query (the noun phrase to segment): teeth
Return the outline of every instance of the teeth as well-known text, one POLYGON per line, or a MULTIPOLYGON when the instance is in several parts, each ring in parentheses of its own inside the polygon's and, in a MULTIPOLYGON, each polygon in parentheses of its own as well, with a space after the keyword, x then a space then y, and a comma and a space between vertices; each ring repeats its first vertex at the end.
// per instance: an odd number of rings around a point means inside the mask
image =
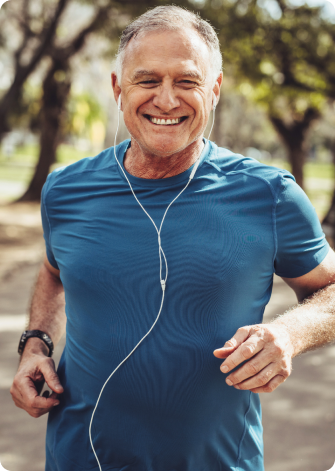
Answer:
POLYGON ((162 125, 169 125, 178 124, 181 120, 181 118, 171 119, 158 119, 154 117, 150 117, 150 121, 155 124, 162 125))

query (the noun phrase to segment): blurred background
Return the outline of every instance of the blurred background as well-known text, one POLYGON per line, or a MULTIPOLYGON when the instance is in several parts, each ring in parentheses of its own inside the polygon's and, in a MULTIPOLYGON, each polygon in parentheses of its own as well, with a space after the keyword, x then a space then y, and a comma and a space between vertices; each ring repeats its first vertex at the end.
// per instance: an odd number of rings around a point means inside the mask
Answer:
MULTIPOLYGON (((74 0, 9 0, 0 9, 0 405, 0 463, 11 471, 42 471, 44 467, 44 439, 46 418, 32 419, 11 402, 9 389, 18 364, 17 343, 26 323, 31 289, 44 251, 39 209, 40 192, 48 174, 55 168, 98 153, 113 144, 117 110, 111 90, 110 77, 121 31, 131 20, 150 8, 171 3, 196 11, 214 26, 219 36, 224 60, 224 78, 211 139, 221 146, 254 158, 266 164, 289 169, 312 201, 329 241, 333 247, 335 224, 335 3, 325 0, 190 0, 172 2, 148 0, 97 0, 93 2, 74 0)), ((335 460, 335 346, 330 346, 294 359, 294 372, 290 380, 269 396, 262 396, 264 416, 266 471, 288 470, 323 471, 332 467, 335 460)), ((294 295, 279 278, 275 278, 273 295, 265 316, 266 321, 296 302, 294 295)), ((118 142, 130 136, 122 122, 118 142)), ((65 338, 56 350, 55 359, 59 358, 65 338)))

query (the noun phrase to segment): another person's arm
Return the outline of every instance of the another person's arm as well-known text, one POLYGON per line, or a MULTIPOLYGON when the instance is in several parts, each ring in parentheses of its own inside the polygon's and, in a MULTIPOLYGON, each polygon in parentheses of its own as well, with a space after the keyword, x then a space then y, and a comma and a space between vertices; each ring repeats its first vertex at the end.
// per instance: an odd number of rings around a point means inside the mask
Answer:
MULTIPOLYGON (((20 363, 19 368, 10 391, 16 406, 26 410, 32 417, 38 417, 48 412, 59 403, 58 394, 63 393, 63 388, 56 373, 54 361, 48 357, 48 348, 43 341, 38 338, 29 338, 27 342, 20 363), (52 395, 39 396, 34 383, 44 379, 52 391, 52 395)), ((48 334, 56 346, 64 332, 66 323, 64 290, 59 275, 59 271, 53 267, 45 256, 44 263, 41 267, 32 300, 28 330, 40 330, 48 334)))
POLYGON ((297 278, 283 278, 286 283, 294 290, 300 303, 298 306, 267 324, 259 324, 240 328, 232 338, 223 347, 214 351, 214 355, 219 358, 226 358, 221 367, 222 373, 228 373, 244 361, 247 362, 227 377, 226 382, 238 389, 249 390, 256 393, 265 392, 271 392, 287 379, 291 372, 292 368, 291 364, 292 358, 299 354, 322 346, 335 340, 335 254, 331 249, 324 260, 317 267, 307 274, 297 278))

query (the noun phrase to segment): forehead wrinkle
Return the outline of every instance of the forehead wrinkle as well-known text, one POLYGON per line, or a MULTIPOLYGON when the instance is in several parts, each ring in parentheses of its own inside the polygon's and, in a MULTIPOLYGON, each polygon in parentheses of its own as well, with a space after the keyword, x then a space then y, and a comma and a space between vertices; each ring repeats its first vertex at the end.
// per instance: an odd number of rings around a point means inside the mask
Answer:
MULTIPOLYGON (((204 65, 203 63, 208 54, 208 47, 196 31, 192 29, 186 31, 182 30, 172 31, 170 32, 165 30, 159 31, 149 31, 143 32, 130 40, 125 50, 124 63, 128 62, 130 56, 135 55, 135 59, 143 54, 142 47, 147 48, 149 43, 149 54, 144 54, 144 59, 152 60, 162 62, 165 66, 170 59, 185 62, 191 59, 195 63, 196 67, 202 69, 204 65), (166 43, 160 41, 161 37, 168 33, 170 40, 172 32, 178 36, 178 43, 174 52, 174 57, 171 57, 171 51, 166 51, 165 48, 166 43), (157 36, 158 41, 155 41, 155 36, 157 36), (154 57, 151 56, 154 50, 154 57)), ((159 76, 164 75, 156 66, 154 71, 148 63, 150 70, 145 70, 146 64, 143 64, 143 68, 138 63, 141 73, 135 71, 131 76, 133 80, 145 75, 155 75, 159 76)), ((199 77, 193 76, 194 71, 185 71, 181 73, 177 72, 178 75, 188 75, 191 77, 198 78, 203 81, 207 75, 204 70, 197 72, 199 77)))

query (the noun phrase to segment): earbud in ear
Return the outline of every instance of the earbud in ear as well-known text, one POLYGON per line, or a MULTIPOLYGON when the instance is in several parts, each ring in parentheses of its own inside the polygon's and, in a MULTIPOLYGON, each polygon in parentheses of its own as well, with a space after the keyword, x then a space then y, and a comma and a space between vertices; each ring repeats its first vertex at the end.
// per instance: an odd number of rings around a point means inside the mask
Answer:
POLYGON ((216 96, 213 92, 213 111, 215 111, 216 105, 216 96))
POLYGON ((118 110, 121 110, 121 92, 118 99, 118 110))

